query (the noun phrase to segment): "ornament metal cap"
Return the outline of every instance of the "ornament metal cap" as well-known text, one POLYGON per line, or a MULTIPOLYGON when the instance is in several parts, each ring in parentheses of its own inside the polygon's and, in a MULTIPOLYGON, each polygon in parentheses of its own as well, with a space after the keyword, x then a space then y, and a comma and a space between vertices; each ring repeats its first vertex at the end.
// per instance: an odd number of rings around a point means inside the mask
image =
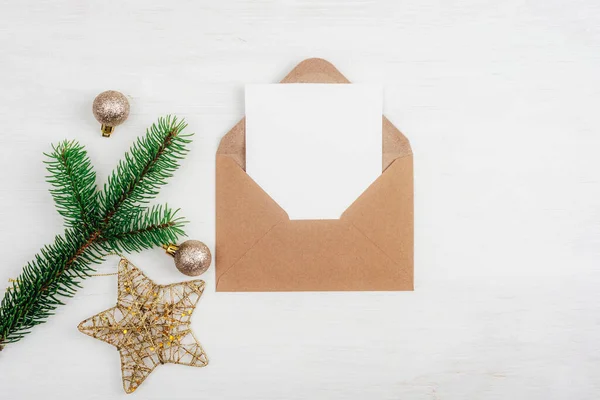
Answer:
POLYGON ((96 120, 101 123, 101 131, 103 137, 109 137, 113 132, 115 127, 123 123, 128 118, 130 110, 130 105, 125 95, 117 91, 109 90, 99 94, 94 100, 92 109, 96 120))
POLYGON ((175 254, 179 248, 180 247, 174 244, 169 244, 167 245, 162 245, 162 246, 166 253, 172 256, 175 256, 175 254))

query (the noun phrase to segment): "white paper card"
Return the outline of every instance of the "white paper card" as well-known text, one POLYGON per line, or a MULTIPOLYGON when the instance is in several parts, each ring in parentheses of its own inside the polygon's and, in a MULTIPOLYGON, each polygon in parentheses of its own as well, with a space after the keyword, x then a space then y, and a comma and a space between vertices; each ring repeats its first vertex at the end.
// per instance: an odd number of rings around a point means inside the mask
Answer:
POLYGON ((291 219, 337 219, 381 173, 382 159, 382 87, 375 85, 347 84, 304 84, 247 84, 245 93, 246 119, 246 171, 288 214, 291 219))

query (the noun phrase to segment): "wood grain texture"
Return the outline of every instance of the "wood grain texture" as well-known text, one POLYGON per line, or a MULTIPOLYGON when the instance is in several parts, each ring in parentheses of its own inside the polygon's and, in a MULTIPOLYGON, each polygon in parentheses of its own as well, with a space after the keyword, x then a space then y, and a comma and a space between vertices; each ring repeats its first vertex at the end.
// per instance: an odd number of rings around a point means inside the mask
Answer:
MULTIPOLYGON (((311 56, 330 59, 352 82, 384 84, 384 113, 411 140, 415 165, 415 293, 307 293, 231 294, 214 292, 214 268, 206 274, 207 290, 194 315, 193 328, 212 362, 202 370, 168 365, 158 369, 135 395, 142 399, 433 399, 596 399, 600 390, 600 327, 598 293, 600 282, 600 136, 597 110, 600 99, 600 7, 595 0, 503 1, 343 1, 297 0, 145 1, 0 0, 0 169, 0 241, 5 248, 0 276, 0 291, 44 243, 62 228, 45 183, 41 154, 62 138, 76 139, 87 146, 101 183, 136 136, 160 115, 174 113, 186 117, 196 136, 191 155, 160 199, 180 208, 189 221, 188 235, 214 246, 214 156, 219 140, 243 115, 243 83, 279 82, 296 63, 311 56), (131 118, 108 140, 102 138, 90 108, 95 95, 107 88, 123 91, 131 101, 131 118)), ((114 304, 117 284, 110 278, 94 278, 48 322, 0 355, 0 385, 3 399, 122 399, 118 352, 77 332, 77 322, 114 304)), ((158 284, 184 279, 159 249, 130 257, 158 284)), ((117 259, 100 267, 103 273, 116 270, 117 259)))

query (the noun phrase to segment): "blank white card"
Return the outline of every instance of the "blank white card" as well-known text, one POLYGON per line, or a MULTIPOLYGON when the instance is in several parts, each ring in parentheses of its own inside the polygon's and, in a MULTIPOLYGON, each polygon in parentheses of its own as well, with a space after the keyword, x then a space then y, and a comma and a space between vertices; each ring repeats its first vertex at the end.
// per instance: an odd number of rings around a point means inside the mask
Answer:
POLYGON ((291 219, 337 219, 381 173, 382 159, 382 90, 380 86, 355 84, 262 84, 246 86, 245 96, 246 116, 246 171, 288 214, 291 219))

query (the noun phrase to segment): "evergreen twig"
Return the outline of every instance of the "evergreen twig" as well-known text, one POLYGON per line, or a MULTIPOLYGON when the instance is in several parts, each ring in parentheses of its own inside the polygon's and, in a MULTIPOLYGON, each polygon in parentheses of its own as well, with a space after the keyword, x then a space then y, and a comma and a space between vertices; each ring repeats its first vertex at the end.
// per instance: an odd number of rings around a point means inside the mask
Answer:
POLYGON ((96 176, 86 152, 81 145, 73 141, 65 141, 53 147, 53 151, 47 155, 48 182, 52 185, 51 192, 59 212, 65 219, 66 230, 62 236, 57 236, 53 244, 45 246, 24 268, 22 273, 7 290, 0 304, 0 351, 6 344, 16 342, 24 337, 34 326, 44 322, 62 302, 61 297, 72 297, 80 286, 80 282, 95 270, 93 264, 101 263, 109 252, 137 251, 176 241, 185 234, 182 228, 186 221, 176 216, 177 212, 165 205, 146 207, 147 203, 158 194, 160 187, 164 185, 178 167, 178 163, 187 153, 191 135, 181 133, 188 125, 174 117, 168 116, 160 119, 147 130, 146 136, 138 139, 110 176, 102 191, 96 189, 96 176))

